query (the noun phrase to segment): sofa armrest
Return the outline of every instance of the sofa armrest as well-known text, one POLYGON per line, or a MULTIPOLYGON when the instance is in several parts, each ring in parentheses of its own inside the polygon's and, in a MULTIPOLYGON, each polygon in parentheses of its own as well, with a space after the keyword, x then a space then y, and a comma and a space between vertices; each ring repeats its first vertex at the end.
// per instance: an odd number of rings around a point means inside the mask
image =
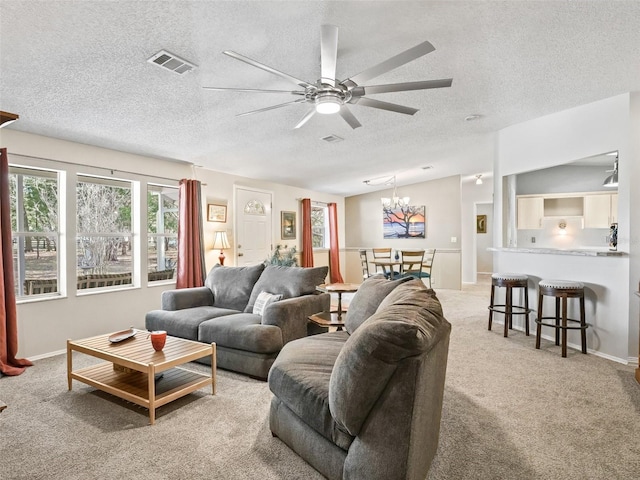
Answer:
POLYGON ((330 305, 330 295, 326 293, 320 294, 312 294, 283 300, 269 304, 266 308, 263 314, 262 321, 262 325, 274 325, 280 327, 282 331, 283 344, 295 339, 307 336, 307 325, 309 316, 322 311, 329 311, 330 305))
POLYGON ((212 291, 207 287, 196 287, 192 288, 188 288, 175 290, 167 290, 162 293, 161 301, 162 309, 172 311, 203 306, 213 306, 213 302, 214 300, 212 291))

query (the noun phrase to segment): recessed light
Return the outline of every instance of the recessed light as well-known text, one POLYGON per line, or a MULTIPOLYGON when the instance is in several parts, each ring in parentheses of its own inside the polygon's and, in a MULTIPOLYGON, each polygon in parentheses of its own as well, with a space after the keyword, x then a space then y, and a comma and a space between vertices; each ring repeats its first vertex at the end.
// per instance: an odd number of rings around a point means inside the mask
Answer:
POLYGON ((473 114, 465 117, 465 121, 474 121, 479 119, 482 118, 482 115, 477 114, 473 114))

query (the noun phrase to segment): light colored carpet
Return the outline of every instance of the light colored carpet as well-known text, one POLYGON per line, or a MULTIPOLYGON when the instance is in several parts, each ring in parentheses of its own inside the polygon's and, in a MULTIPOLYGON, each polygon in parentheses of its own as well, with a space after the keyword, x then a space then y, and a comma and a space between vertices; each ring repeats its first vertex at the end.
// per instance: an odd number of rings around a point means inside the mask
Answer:
MULTIPOLYGON (((640 468, 640 387, 634 380, 632 368, 569 349, 568 358, 561 359, 559 347, 543 340, 543 349, 534 349, 535 337, 516 331, 505 340, 499 327, 487 332, 488 287, 482 284, 459 291, 438 291, 446 316, 453 323, 439 450, 427 479, 637 479, 640 468)), ((266 383, 218 370, 218 393, 215 397, 202 390, 158 409, 156 426, 147 426, 147 411, 76 382, 71 392, 67 391, 65 357, 60 356, 38 361, 21 376, 0 378, 0 398, 10 406, 0 414, 0 478, 7 479, 316 479, 323 478, 268 431, 268 410, 271 395, 266 383)), ((78 353, 73 358, 77 367, 93 361, 78 353)), ((202 365, 190 364, 190 369, 205 370, 202 365)))

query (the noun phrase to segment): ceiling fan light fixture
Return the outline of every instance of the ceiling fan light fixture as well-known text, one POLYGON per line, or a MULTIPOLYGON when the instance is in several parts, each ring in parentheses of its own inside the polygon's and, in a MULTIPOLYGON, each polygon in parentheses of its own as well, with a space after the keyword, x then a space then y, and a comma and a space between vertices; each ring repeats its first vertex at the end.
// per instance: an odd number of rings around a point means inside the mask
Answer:
POLYGON ((339 112, 341 107, 342 102, 336 94, 328 92, 329 93, 320 93, 316 96, 315 103, 315 108, 317 113, 324 114, 334 114, 339 112))

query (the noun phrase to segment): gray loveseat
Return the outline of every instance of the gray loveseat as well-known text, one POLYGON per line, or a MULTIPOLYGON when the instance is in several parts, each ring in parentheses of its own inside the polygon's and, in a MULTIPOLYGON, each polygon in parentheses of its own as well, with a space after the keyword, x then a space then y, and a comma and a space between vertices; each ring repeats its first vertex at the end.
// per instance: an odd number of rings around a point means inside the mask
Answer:
POLYGON ((427 289, 420 280, 392 281, 373 276, 363 283, 351 302, 345 322, 347 331, 326 333, 297 340, 286 345, 271 368, 268 381, 273 395, 270 413, 271 432, 329 479, 391 480, 398 479, 425 479, 437 448, 451 324, 443 316, 440 304, 432 289, 427 289))
POLYGON ((284 345, 290 341, 307 335, 308 316, 321 311, 329 310, 330 295, 316 293, 316 286, 325 282, 328 267, 304 268, 299 267, 265 266, 261 264, 247 267, 225 267, 217 265, 210 271, 203 287, 166 291, 162 295, 162 309, 148 312, 145 321, 147 330, 166 330, 169 335, 209 343, 215 342, 217 347, 217 365, 222 368, 239 372, 255 377, 265 379, 274 360, 284 345), (265 304, 261 292, 283 296, 280 300, 265 304), (255 313, 257 304, 263 308, 262 312, 255 313))

